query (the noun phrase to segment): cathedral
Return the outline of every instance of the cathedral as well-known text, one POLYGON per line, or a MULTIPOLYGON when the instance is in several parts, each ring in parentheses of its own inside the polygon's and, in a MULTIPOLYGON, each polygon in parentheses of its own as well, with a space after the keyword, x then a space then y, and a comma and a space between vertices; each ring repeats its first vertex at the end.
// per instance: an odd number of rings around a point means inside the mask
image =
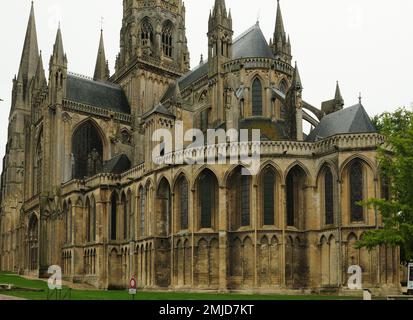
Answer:
MULTIPOLYGON (((182 0, 123 0, 123 17, 119 50, 113 75, 109 70, 102 30, 93 77, 70 73, 70 58, 65 53, 63 32, 59 25, 47 73, 38 47, 34 9, 32 3, 18 74, 13 78, 12 101, 9 116, 8 137, 1 178, 0 209, 0 270, 44 278, 53 264, 61 267, 64 280, 89 284, 100 289, 127 289, 131 276, 135 274, 139 289, 232 292, 330 292, 346 294, 349 266, 361 266, 363 286, 381 294, 400 290, 399 250, 384 246, 369 251, 355 246, 365 232, 383 226, 380 212, 358 205, 362 199, 390 197, 381 177, 377 159, 377 148, 385 140, 376 130, 360 101, 352 106, 345 106, 338 83, 334 97, 317 107, 302 99, 303 86, 297 65, 292 63, 292 43, 285 30, 280 3, 274 5, 274 33, 267 42, 258 22, 238 36, 234 35, 232 14, 223 0, 216 0, 208 20, 208 56, 191 70, 185 23, 186 10, 182 0), (151 139, 158 129, 174 132, 178 122, 185 129, 205 133, 211 130, 260 130, 260 141, 243 142, 241 147, 250 155, 258 143, 261 150, 258 174, 246 175, 244 162, 211 164, 205 160, 201 163, 153 161, 153 152, 159 144, 151 139), (304 134, 303 123, 309 123, 312 131, 304 134)), ((184 152, 203 157, 232 149, 232 142, 206 144, 190 149, 190 140, 171 152, 161 145, 159 158, 182 159, 184 152)))

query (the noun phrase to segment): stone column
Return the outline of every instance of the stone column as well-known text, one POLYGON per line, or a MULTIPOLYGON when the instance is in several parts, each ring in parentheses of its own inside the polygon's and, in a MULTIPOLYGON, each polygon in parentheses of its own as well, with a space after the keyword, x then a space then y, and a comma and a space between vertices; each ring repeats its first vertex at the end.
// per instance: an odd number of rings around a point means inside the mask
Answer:
POLYGON ((226 292, 228 289, 227 277, 228 259, 228 228, 227 205, 227 190, 225 186, 219 186, 219 219, 218 223, 219 239, 219 290, 222 292, 226 292))

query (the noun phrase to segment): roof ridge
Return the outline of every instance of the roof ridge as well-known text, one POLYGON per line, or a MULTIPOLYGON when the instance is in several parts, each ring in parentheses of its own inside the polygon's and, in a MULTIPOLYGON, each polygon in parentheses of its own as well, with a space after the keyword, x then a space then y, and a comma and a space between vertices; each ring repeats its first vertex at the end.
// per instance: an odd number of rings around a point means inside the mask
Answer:
POLYGON ((68 72, 68 75, 70 75, 76 78, 89 81, 95 83, 96 83, 109 87, 119 89, 121 88, 121 86, 117 84, 110 82, 98 80, 93 79, 92 77, 88 76, 78 73, 72 72, 68 72))

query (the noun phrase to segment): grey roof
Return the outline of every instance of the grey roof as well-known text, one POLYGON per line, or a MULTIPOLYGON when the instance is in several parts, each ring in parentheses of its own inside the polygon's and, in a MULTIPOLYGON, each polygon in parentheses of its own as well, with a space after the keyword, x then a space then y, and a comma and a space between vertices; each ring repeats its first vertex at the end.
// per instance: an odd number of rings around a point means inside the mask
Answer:
POLYGON ((146 118, 155 113, 162 114, 167 116, 174 117, 173 113, 170 112, 163 104, 159 103, 159 104, 155 106, 152 110, 146 113, 143 117, 146 118))
POLYGON ((129 104, 123 89, 118 85, 106 82, 96 81, 90 79, 77 76, 72 74, 68 74, 67 78, 66 95, 66 99, 77 102, 121 113, 130 114, 131 112, 129 104))
POLYGON ((364 108, 361 104, 358 104, 330 114, 322 119, 319 124, 309 135, 306 140, 309 141, 315 141, 339 134, 362 133, 373 133, 377 131, 372 123, 370 118, 364 108))
MULTIPOLYGON (((250 28, 239 36, 233 41, 233 52, 232 59, 247 58, 254 57, 275 58, 260 28, 259 24, 256 24, 250 28)), ((203 77, 207 75, 208 71, 208 61, 205 61, 179 79, 179 86, 181 90, 183 90, 203 77)), ((175 88, 175 84, 172 84, 167 91, 162 99, 164 101, 173 96, 175 88)))
POLYGON ((103 172, 108 173, 119 174, 124 172, 130 169, 131 167, 131 162, 128 157, 124 154, 120 154, 111 159, 104 164, 103 168, 103 172))
POLYGON ((250 28, 234 40, 233 45, 233 59, 245 58, 252 57, 256 57, 275 58, 258 24, 256 24, 250 28))

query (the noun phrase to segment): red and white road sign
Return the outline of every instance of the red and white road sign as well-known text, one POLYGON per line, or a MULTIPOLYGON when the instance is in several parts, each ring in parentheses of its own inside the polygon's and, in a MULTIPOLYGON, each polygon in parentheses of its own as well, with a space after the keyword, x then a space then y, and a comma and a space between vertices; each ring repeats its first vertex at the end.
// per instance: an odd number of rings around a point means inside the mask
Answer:
POLYGON ((129 294, 134 295, 136 295, 137 291, 137 283, 135 277, 136 276, 133 276, 130 281, 130 283, 129 294))

